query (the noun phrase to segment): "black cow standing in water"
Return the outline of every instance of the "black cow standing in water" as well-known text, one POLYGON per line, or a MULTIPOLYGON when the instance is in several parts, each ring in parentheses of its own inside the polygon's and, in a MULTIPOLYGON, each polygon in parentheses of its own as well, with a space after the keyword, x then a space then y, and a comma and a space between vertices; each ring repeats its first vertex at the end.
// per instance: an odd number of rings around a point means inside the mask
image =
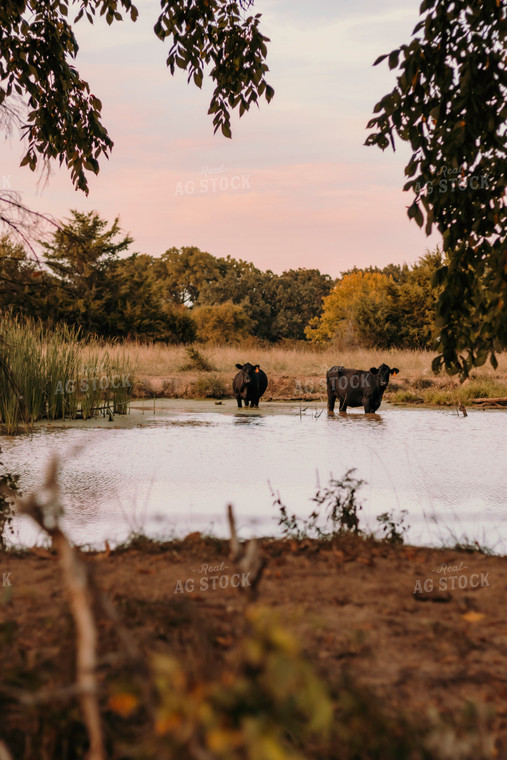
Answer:
POLYGON ((268 384, 268 380, 264 371, 260 369, 260 365, 253 365, 249 363, 235 365, 240 370, 233 379, 233 392, 237 401, 238 407, 242 408, 242 401, 244 401, 246 407, 258 408, 259 404, 259 400, 264 393, 268 384))
POLYGON ((399 373, 398 368, 390 368, 387 364, 382 364, 377 368, 373 367, 368 371, 364 371, 352 369, 347 369, 342 366, 335 366, 328 370, 327 376, 328 411, 333 413, 336 399, 339 399, 339 412, 345 412, 348 406, 354 407, 363 406, 365 413, 374 413, 380 407, 383 395, 389 381, 390 375, 395 375, 399 373))

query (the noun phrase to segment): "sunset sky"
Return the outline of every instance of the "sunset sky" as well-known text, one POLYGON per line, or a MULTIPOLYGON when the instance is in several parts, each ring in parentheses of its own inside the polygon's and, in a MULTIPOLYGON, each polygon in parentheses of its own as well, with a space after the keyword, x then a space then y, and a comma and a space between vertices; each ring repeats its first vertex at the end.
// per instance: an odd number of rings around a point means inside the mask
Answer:
POLYGON ((212 87, 187 85, 183 71, 172 78, 165 64, 168 43, 159 42, 152 31, 160 3, 144 0, 137 3, 141 15, 136 23, 125 20, 110 27, 100 20, 93 27, 82 21, 75 27, 80 49, 77 66, 103 104, 104 121, 115 144, 110 161, 103 161, 99 176, 90 180, 90 196, 73 191, 68 173, 55 170, 46 186, 36 188, 36 178, 28 169, 18 167, 22 149, 14 137, 1 145, 3 184, 21 193, 25 204, 63 220, 72 207, 82 211, 93 209, 109 221, 119 214, 121 226, 136 239, 132 250, 158 256, 171 246, 194 245, 217 256, 231 255, 279 272, 287 268, 316 267, 335 276, 352 266, 412 262, 439 242, 439 236, 428 238, 405 214, 412 196, 401 191, 409 149, 398 143, 396 153, 365 147, 366 126, 376 102, 393 87, 394 78, 385 65, 371 67, 377 56, 407 42, 418 19, 418 0, 257 0, 254 11, 263 13, 262 29, 271 40, 268 54, 269 82, 275 89, 274 101, 233 120, 233 140, 215 134, 207 112, 212 87))

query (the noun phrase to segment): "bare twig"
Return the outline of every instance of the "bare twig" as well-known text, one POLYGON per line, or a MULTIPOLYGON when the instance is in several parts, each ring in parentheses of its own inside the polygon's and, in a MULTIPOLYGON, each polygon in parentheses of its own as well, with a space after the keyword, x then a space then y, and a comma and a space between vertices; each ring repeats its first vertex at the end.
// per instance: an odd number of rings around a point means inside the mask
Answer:
POLYGON ((86 566, 80 558, 78 551, 72 547, 64 532, 59 528, 59 519, 62 513, 57 477, 58 463, 55 457, 48 466, 44 487, 40 493, 34 492, 24 499, 18 501, 18 508, 22 513, 30 515, 52 538, 54 546, 58 552, 66 586, 70 597, 70 603, 77 633, 77 663, 76 685, 80 692, 80 700, 89 739, 88 760, 105 760, 101 722, 97 698, 96 679, 96 657, 97 635, 93 614, 86 566))
POLYGON ((458 413, 458 417, 459 415, 460 410, 465 418, 466 416, 467 418, 467 413, 466 408, 462 402, 461 402, 457 404, 458 413))
POLYGON ((72 697, 81 696, 85 693, 82 688, 75 685, 54 689, 41 689, 34 692, 7 686, 0 683, 0 692, 23 705, 28 706, 35 706, 60 700, 67 700, 72 697))
POLYGON ((0 740, 0 760, 12 760, 12 757, 6 745, 3 741, 0 740))
MULTIPOLYGON (((257 539, 251 539, 245 547, 239 543, 237 536, 233 507, 229 503, 227 512, 231 535, 230 544, 230 556, 232 561, 235 562, 238 568, 248 579, 247 587, 252 595, 256 594, 258 585, 267 562, 265 556, 261 555, 258 544, 257 539)), ((240 589, 245 588, 241 584, 240 589)))
POLYGON ((232 505, 230 503, 227 508, 228 518, 231 536, 230 541, 230 556, 233 561, 237 561, 237 560, 241 555, 241 548, 237 537, 234 514, 232 505))

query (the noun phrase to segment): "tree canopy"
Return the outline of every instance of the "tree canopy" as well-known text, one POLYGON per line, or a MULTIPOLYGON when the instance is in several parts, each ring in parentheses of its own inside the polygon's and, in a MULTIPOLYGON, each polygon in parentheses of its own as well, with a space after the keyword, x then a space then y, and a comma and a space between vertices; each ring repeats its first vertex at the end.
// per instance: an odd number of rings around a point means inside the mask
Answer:
MULTIPOLYGON (((0 4, 0 107, 4 121, 14 120, 27 140, 27 150, 21 163, 34 171, 40 161, 45 162, 55 159, 68 167, 74 187, 88 193, 87 172, 98 173, 100 159, 110 153, 113 143, 102 120, 102 104, 73 64, 79 49, 74 27, 83 17, 92 24, 96 15, 104 16, 108 24, 122 19, 122 12, 128 14, 133 22, 138 18, 138 10, 130 0, 79 0, 77 14, 71 23, 69 16, 76 4, 71 0, 8 0, 0 4), (16 108, 16 95, 28 104, 28 110, 16 108)), ((166 62, 172 74, 178 67, 188 72, 188 80, 201 87, 206 70, 215 86, 209 109, 216 132, 219 127, 225 136, 231 137, 231 110, 238 108, 240 116, 263 96, 269 101, 275 92, 266 82, 266 39, 259 30, 260 14, 244 17, 243 11, 251 5, 250 0, 231 1, 225 0, 162 0, 162 9, 154 29, 158 38, 171 44, 166 62)))
POLYGON ((45 254, 42 270, 29 259, 23 247, 6 237, 0 238, 0 306, 23 316, 30 314, 51 325, 59 321, 80 329, 83 335, 91 334, 109 338, 129 338, 189 344, 195 340, 220 344, 252 339, 267 342, 310 340, 319 343, 334 343, 342 347, 352 345, 383 348, 431 348, 435 332, 435 304, 440 290, 432 282, 434 272, 441 264, 441 251, 428 253, 412 266, 391 264, 383 268, 353 269, 342 274, 337 281, 315 269, 296 269, 277 274, 270 270, 262 271, 249 262, 230 257, 218 258, 195 247, 169 248, 161 258, 139 253, 130 253, 132 238, 121 230, 118 218, 109 224, 95 212, 83 213, 73 211, 69 220, 53 233, 52 239, 43 243, 45 254))
POLYGON ((435 281, 441 288, 437 308, 439 354, 432 364, 437 371, 444 364, 448 371, 466 376, 472 366, 483 364, 489 356, 493 367, 497 365, 495 352, 507 347, 507 282, 505 196, 507 177, 507 82, 505 62, 505 42, 507 34, 507 6, 499 0, 424 0, 420 7, 421 19, 414 29, 412 42, 376 59, 375 65, 387 58, 390 69, 397 71, 397 85, 376 104, 374 117, 367 125, 372 131, 365 144, 395 148, 395 135, 410 144, 413 152, 405 170, 408 181, 403 188, 416 194, 407 214, 430 234, 435 224, 443 238, 445 258, 435 275, 435 281))
POLYGON ((322 313, 309 321, 305 333, 308 339, 317 343, 334 342, 342 347, 360 346, 386 349, 391 348, 430 349, 433 343, 436 331, 435 322, 436 306, 439 290, 432 284, 433 276, 443 260, 438 248, 433 252, 428 252, 410 267, 391 264, 383 268, 354 269, 343 273, 328 296, 324 297, 322 313))

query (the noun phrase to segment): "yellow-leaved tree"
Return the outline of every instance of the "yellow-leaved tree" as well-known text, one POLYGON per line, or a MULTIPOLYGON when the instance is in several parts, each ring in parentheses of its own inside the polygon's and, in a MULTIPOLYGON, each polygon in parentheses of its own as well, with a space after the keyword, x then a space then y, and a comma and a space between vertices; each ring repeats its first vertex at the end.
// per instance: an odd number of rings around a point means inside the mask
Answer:
POLYGON ((310 340, 317 343, 323 343, 335 340, 347 345, 357 342, 366 343, 367 336, 361 321, 356 319, 367 301, 371 313, 383 311, 388 301, 389 288, 392 283, 391 277, 383 273, 354 270, 340 278, 329 295, 323 298, 324 307, 321 317, 312 319, 305 330, 306 337, 310 340))

